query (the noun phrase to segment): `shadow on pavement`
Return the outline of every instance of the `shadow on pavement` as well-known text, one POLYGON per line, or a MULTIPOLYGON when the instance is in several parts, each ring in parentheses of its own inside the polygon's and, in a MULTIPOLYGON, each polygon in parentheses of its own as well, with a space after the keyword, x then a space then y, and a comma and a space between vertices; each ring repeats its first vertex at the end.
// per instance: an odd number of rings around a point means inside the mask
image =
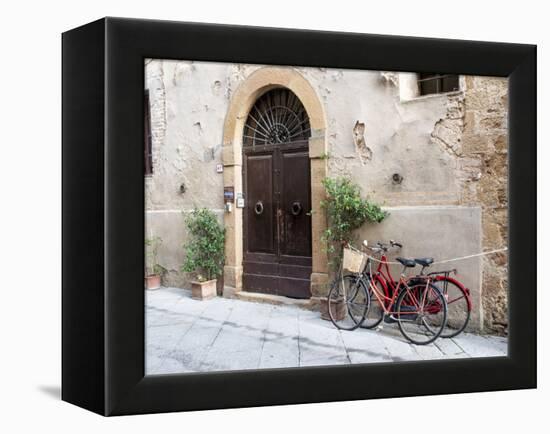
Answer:
POLYGON ((58 385, 41 385, 37 387, 39 391, 53 399, 60 400, 61 398, 61 387, 58 385))

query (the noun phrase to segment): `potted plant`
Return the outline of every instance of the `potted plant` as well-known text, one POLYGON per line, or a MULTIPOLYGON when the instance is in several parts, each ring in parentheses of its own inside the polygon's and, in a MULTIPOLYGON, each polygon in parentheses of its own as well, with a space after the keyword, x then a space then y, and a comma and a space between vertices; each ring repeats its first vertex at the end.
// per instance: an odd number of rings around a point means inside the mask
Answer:
POLYGON ((161 277, 165 270, 158 262, 158 249, 163 240, 159 237, 145 238, 146 261, 145 274, 145 288, 151 290, 160 288, 161 284, 161 277))
POLYGON ((186 255, 181 270, 185 272, 195 274, 195 280, 191 281, 192 291, 192 297, 201 300, 207 299, 217 296, 216 287, 217 277, 223 273, 224 255, 225 230, 219 222, 216 216, 212 211, 205 208, 195 208, 185 219, 188 232, 188 240, 184 247, 186 255))
MULTIPOLYGON (((367 222, 382 222, 389 214, 378 205, 372 202, 367 198, 362 198, 359 186, 346 177, 338 177, 336 178, 326 178, 322 181, 326 191, 326 198, 319 204, 326 210, 328 226, 323 234, 322 239, 326 246, 326 250, 331 258, 330 262, 334 270, 338 269, 341 263, 343 248, 346 244, 352 242, 354 238, 354 232, 367 222)), ((326 299, 321 299, 321 316, 325 319, 329 319, 328 310, 326 299)))

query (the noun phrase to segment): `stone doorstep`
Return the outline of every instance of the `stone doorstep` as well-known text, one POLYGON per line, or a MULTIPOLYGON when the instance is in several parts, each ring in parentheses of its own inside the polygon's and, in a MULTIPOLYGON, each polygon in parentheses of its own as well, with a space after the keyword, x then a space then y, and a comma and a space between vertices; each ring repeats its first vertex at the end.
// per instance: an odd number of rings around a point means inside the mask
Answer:
POLYGON ((259 293, 244 291, 236 291, 235 288, 224 286, 223 298, 232 298, 240 300, 261 303, 277 305, 295 306, 306 310, 315 311, 319 310, 320 301, 318 297, 312 297, 309 299, 295 299, 283 296, 274 295, 259 293))

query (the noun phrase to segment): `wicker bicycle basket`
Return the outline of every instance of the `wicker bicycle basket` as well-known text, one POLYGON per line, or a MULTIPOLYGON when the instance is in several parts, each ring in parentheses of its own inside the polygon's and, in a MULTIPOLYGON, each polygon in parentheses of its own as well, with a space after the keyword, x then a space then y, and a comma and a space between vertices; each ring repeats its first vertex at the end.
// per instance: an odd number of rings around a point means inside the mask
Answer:
POLYGON ((345 247, 343 250, 343 260, 342 265, 343 269, 347 270, 353 273, 360 273, 362 270, 365 257, 364 254, 358 251, 345 247))

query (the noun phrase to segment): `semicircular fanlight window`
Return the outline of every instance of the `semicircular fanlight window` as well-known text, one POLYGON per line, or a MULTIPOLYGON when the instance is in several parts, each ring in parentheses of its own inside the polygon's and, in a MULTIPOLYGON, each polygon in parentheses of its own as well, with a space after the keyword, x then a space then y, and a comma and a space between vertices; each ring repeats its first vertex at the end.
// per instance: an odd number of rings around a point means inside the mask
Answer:
POLYGON ((292 142, 306 140, 310 137, 310 127, 308 115, 300 101, 293 92, 285 88, 277 88, 263 94, 256 102, 250 111, 245 126, 243 136, 243 146, 257 146, 292 142))

